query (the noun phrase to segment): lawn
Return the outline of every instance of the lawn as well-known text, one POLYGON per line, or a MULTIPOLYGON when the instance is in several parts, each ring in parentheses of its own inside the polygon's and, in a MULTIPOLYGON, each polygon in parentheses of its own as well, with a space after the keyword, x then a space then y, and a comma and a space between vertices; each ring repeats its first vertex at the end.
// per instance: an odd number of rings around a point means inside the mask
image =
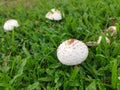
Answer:
POLYGON ((0 90, 120 90, 120 81, 118 77, 120 77, 120 0, 0 0, 0 90), (111 43, 109 44, 106 43, 105 39, 98 45, 89 47, 89 55, 87 59, 82 63, 78 65, 74 66, 69 66, 61 64, 58 59, 56 53, 57 47, 64 41, 68 39, 73 38, 81 40, 85 43, 89 41, 96 41, 101 34, 104 37, 106 35, 102 32, 111 25, 116 25, 117 29, 117 34, 114 36, 109 36, 111 43), (14 33, 14 42, 11 37, 13 32, 4 32, 3 26, 5 21, 12 18, 18 20, 20 26, 19 28, 15 28, 14 33), (60 21, 52 21, 45 18, 45 14, 52 8, 55 8, 61 11, 63 15, 63 19, 60 21))

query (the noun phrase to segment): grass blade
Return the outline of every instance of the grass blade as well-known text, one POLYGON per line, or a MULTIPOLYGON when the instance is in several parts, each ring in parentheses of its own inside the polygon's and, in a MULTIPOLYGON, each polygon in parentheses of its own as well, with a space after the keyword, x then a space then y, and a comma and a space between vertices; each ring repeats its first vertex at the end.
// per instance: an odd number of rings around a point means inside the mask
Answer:
POLYGON ((28 86, 27 89, 28 90, 36 90, 34 89, 38 88, 39 84, 39 82, 37 82, 33 84, 28 86))
POLYGON ((94 81, 84 90, 97 90, 96 87, 96 82, 94 81))
POLYGON ((117 84, 117 61, 118 60, 114 59, 112 69, 112 78, 111 76, 112 83, 111 81, 113 89, 115 89, 117 84))
POLYGON ((20 67, 18 71, 17 76, 16 74, 10 82, 10 84, 13 84, 16 79, 22 75, 24 67, 26 64, 27 60, 25 60, 27 59, 23 60, 23 62, 20 67))
POLYGON ((74 80, 77 76, 79 71, 79 67, 77 66, 75 66, 71 76, 70 79, 70 80, 74 80))

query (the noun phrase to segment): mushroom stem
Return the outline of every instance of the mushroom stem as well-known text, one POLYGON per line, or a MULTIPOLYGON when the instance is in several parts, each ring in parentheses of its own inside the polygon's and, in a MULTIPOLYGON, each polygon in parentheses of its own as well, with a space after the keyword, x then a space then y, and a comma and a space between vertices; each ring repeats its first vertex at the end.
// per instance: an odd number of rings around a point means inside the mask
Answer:
POLYGON ((94 41, 90 41, 85 44, 88 46, 96 46, 97 44, 98 43, 94 41))
POLYGON ((100 35, 97 41, 97 44, 100 44, 102 39, 102 35, 101 37, 100 35))
MULTIPOLYGON (((97 41, 90 41, 86 43, 88 47, 89 46, 95 46, 101 43, 102 39, 102 35, 101 37, 100 35, 97 41)), ((107 43, 108 43, 109 45, 110 41, 106 36, 105 38, 107 43)))
MULTIPOLYGON (((99 36, 98 41, 97 39, 97 44, 100 44, 102 40, 102 36, 99 36)), ((109 38, 105 37, 106 42, 109 44, 110 44, 110 42, 109 38)))

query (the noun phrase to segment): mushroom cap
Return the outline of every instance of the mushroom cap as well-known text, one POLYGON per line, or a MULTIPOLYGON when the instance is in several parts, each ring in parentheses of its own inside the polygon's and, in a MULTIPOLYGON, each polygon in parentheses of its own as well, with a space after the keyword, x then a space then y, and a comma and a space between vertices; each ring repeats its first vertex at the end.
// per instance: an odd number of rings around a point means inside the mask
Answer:
POLYGON ((111 26, 108 28, 108 32, 112 33, 111 34, 112 37, 114 35, 118 33, 117 32, 116 26, 111 26))
POLYGON ((15 28, 13 27, 19 27, 19 25, 17 21, 18 20, 12 19, 10 19, 5 22, 3 27, 5 31, 11 31, 15 28))
POLYGON ((81 41, 74 39, 71 39, 67 40, 60 44, 57 50, 57 55, 58 59, 62 64, 67 65, 77 65, 81 63, 87 58, 88 54, 89 53, 88 48, 85 43, 84 43, 81 41))
POLYGON ((56 9, 51 9, 51 11, 50 11, 44 16, 48 19, 58 21, 62 19, 62 16, 60 11, 56 9))
POLYGON ((104 33, 108 36, 108 35, 113 36, 117 34, 117 31, 116 26, 109 26, 105 31, 104 29, 104 33))

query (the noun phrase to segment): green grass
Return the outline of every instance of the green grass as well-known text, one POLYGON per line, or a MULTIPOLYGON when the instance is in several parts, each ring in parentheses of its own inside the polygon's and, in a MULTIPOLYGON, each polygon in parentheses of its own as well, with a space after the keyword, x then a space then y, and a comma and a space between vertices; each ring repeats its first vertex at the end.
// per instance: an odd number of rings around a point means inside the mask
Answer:
POLYGON ((119 0, 0 0, 0 90, 120 90, 120 80, 118 80, 118 76, 120 76, 120 16, 120 4, 119 0), (116 36, 112 37, 109 37, 111 41, 111 44, 107 44, 104 39, 101 44, 97 46, 89 47, 89 55, 85 62, 79 65, 75 66, 66 66, 61 64, 58 60, 56 54, 56 50, 60 43, 65 40, 72 38, 75 38, 84 42, 93 40, 97 40, 99 35, 103 35, 102 31, 113 24, 110 20, 111 17, 116 19, 116 23, 118 32, 116 36), (12 40, 12 32, 4 32, 3 28, 4 22, 10 18, 17 19, 20 25, 20 28, 15 28, 14 35, 14 43, 12 40), (59 22, 49 20, 45 18, 45 14, 52 8, 56 8, 62 11, 64 14, 63 20, 59 22))

